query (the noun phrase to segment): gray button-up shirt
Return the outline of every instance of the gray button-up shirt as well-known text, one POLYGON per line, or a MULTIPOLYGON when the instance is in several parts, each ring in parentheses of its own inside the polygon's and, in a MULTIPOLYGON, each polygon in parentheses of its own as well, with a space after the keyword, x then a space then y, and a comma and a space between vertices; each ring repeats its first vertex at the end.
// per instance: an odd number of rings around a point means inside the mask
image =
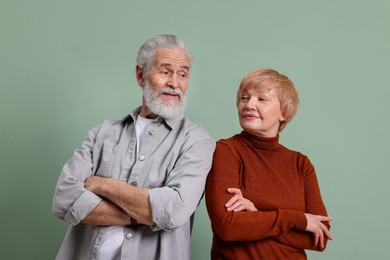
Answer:
POLYGON ((91 130, 80 148, 76 150, 73 156, 64 166, 58 181, 53 202, 53 213, 58 217, 71 223, 60 249, 56 259, 95 259, 107 227, 88 225, 79 222, 103 199, 84 188, 84 180, 91 175, 97 175, 121 180, 133 185, 148 188, 153 218, 155 226, 138 225, 124 227, 124 240, 121 251, 121 259, 190 259, 190 234, 195 210, 202 196, 206 178, 211 166, 215 143, 204 129, 197 125, 192 123, 184 117, 175 119, 166 120, 158 118, 150 124, 142 135, 142 144, 136 157, 136 145, 135 120, 140 110, 140 107, 124 118, 119 120, 108 120, 91 130))

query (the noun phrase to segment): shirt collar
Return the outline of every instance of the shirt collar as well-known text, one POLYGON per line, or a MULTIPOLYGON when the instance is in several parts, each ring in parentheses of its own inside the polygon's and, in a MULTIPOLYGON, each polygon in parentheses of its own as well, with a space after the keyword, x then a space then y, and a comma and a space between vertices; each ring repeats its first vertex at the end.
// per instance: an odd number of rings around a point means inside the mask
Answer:
MULTIPOLYGON (((178 116, 180 117, 166 119, 161 117, 157 117, 155 120, 155 122, 159 123, 163 123, 171 129, 171 130, 174 129, 177 124, 182 120, 183 120, 184 116, 182 115, 183 116, 178 116)), ((141 110, 141 106, 132 111, 130 115, 132 118, 134 123, 135 121, 136 123, 136 119, 141 110)))

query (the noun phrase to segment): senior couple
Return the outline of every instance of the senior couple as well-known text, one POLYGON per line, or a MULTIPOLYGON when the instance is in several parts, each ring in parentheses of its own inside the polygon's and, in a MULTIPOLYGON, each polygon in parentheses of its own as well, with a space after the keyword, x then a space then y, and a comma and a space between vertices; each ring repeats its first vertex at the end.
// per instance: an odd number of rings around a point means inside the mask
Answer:
POLYGON ((328 239, 332 239, 327 213, 321 197, 314 167, 305 155, 288 149, 279 143, 279 134, 295 115, 298 107, 298 95, 292 82, 285 76, 272 69, 256 69, 243 78, 238 89, 236 103, 239 121, 243 131, 229 138, 215 142, 202 127, 191 122, 184 116, 186 97, 192 62, 190 50, 183 40, 174 35, 158 35, 148 40, 140 47, 136 61, 135 76, 143 92, 142 105, 123 118, 116 120, 107 120, 91 130, 82 144, 64 166, 58 180, 53 201, 53 212, 56 217, 67 221, 70 225, 56 258, 60 260, 91 259, 103 260, 118 259, 162 259, 173 260, 190 258, 190 237, 195 211, 205 190, 206 205, 212 225, 213 235, 211 259, 306 259, 305 249, 323 251, 328 239))

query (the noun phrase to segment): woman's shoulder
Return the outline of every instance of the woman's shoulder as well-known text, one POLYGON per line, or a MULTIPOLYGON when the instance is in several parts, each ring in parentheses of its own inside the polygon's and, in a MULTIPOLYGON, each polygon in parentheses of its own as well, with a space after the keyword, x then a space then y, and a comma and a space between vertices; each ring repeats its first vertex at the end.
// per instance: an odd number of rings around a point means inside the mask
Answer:
POLYGON ((298 165, 311 165, 311 161, 308 156, 304 153, 300 151, 288 148, 284 146, 281 146, 281 151, 283 151, 283 154, 292 160, 296 161, 298 165))

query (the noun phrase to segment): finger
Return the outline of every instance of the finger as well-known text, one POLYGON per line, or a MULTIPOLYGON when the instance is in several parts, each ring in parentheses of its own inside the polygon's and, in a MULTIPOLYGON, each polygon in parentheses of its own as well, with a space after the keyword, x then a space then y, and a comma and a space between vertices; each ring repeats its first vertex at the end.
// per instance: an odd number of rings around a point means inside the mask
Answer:
POLYGON ((228 209, 230 211, 232 211, 242 206, 243 204, 242 202, 238 200, 238 201, 231 205, 228 209))
POLYGON ((329 229, 328 231, 328 229, 324 224, 322 229, 324 233, 324 234, 328 239, 333 240, 332 234, 331 236, 329 229))
POLYGON ((322 229, 319 236, 319 244, 320 242, 319 246, 322 248, 324 248, 324 235, 322 231, 322 229))
POLYGON ((319 216, 319 220, 322 222, 325 222, 323 221, 328 222, 334 219, 332 217, 324 216, 319 216))
POLYGON ((314 246, 317 246, 319 241, 319 236, 318 232, 315 232, 314 235, 314 246))
POLYGON ((233 210, 235 211, 233 212, 237 212, 246 210, 246 206, 245 205, 241 205, 233 210))
POLYGON ((255 209, 254 205, 252 209, 251 206, 253 205, 248 203, 248 202, 245 201, 241 203, 240 206, 236 207, 234 210, 235 212, 240 211, 254 211, 254 207, 255 209))
POLYGON ((230 193, 232 193, 242 195, 241 190, 237 188, 229 188, 226 190, 230 193))
POLYGON ((240 197, 238 195, 234 195, 233 197, 229 199, 229 200, 225 205, 225 207, 231 207, 231 205, 232 205, 238 201, 240 197))

